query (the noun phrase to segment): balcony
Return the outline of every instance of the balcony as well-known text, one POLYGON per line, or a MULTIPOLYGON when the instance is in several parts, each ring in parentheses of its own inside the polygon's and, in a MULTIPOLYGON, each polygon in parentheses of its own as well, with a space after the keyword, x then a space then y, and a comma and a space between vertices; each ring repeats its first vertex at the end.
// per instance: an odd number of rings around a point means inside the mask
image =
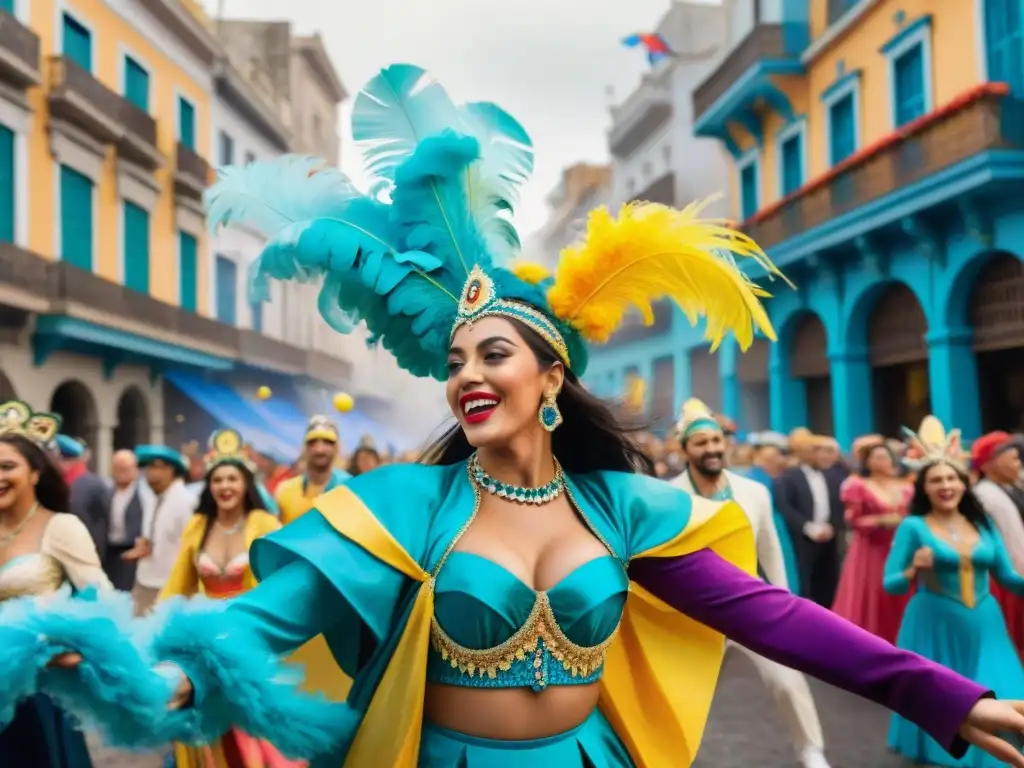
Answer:
POLYGON ((673 113, 672 96, 669 82, 660 82, 654 77, 648 76, 622 104, 614 108, 612 112, 614 122, 608 137, 610 153, 617 158, 627 158, 637 150, 639 146, 671 119, 673 113))
POLYGON ((299 348, 252 330, 239 330, 239 353, 242 362, 252 367, 279 370, 285 369, 293 373, 303 373, 306 365, 306 352, 299 348))
POLYGON ((758 23, 701 84, 693 91, 694 129, 695 135, 716 137, 728 142, 727 123, 738 122, 753 133, 759 134, 760 117, 754 111, 762 102, 788 120, 793 116, 788 97, 772 81, 773 76, 796 75, 804 71, 800 59, 803 35, 794 34, 795 23, 758 23))
POLYGON ((122 97, 102 84, 89 72, 65 56, 51 56, 50 61, 50 85, 49 98, 50 112, 53 117, 59 118, 80 129, 102 144, 114 143, 120 139, 123 133, 121 122, 122 97))
POLYGON ((899 218, 901 210, 882 199, 910 193, 906 188, 969 165, 972 158, 978 161, 972 176, 966 170, 955 188, 950 180, 939 185, 937 190, 913 194, 919 203, 927 193, 932 205, 969 192, 970 185, 979 186, 1007 175, 985 165, 987 153, 1003 150, 1024 151, 1024 101, 1006 96, 1003 84, 988 84, 964 95, 947 106, 921 118, 874 145, 863 150, 777 204, 760 211, 743 225, 743 230, 764 248, 770 248, 805 233, 813 238, 815 229, 874 203, 886 209, 885 216, 899 218))
POLYGON ((118 155, 136 164, 148 171, 155 171, 162 163, 162 156, 157 146, 157 127, 155 118, 142 109, 122 97, 120 109, 120 121, 123 131, 118 144, 118 155))
POLYGON ((0 10, 0 79, 21 90, 41 83, 40 60, 40 39, 34 32, 20 23, 15 17, 6 11, 0 10))
POLYGON ((210 169, 205 159, 179 141, 177 145, 174 183, 176 196, 193 203, 201 202, 202 196, 208 184, 210 169))

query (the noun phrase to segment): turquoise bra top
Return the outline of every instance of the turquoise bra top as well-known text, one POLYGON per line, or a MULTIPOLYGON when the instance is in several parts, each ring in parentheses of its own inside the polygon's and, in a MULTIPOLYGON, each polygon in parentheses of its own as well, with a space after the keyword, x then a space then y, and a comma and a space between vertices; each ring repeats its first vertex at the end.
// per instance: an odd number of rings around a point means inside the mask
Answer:
POLYGON ((431 648, 428 659, 427 679, 431 682, 467 687, 513 688, 530 687, 537 692, 550 685, 590 684, 600 678, 606 651, 616 632, 624 609, 629 584, 624 565, 611 555, 602 556, 581 565, 546 592, 534 591, 501 565, 476 554, 452 551, 434 581, 435 609, 431 630, 431 648))

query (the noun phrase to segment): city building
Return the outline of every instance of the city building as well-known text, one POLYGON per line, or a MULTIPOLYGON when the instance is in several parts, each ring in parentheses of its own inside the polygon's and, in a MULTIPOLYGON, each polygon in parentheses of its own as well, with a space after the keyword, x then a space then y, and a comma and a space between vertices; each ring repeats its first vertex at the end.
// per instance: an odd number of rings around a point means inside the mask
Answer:
MULTIPOLYGON (((606 200, 613 209, 628 201, 642 200, 676 206, 718 195, 706 209, 709 216, 728 215, 729 170, 726 156, 717 139, 694 135, 692 91, 706 78, 727 44, 730 17, 722 6, 675 0, 656 28, 673 50, 673 57, 655 64, 626 99, 612 108, 608 141, 612 177, 606 200)), ((629 379, 643 379, 652 424, 666 426, 681 405, 689 388, 691 362, 685 350, 700 344, 702 336, 671 303, 656 304, 653 323, 647 327, 638 313, 632 313, 617 334, 605 345, 593 350, 587 377, 589 387, 606 398, 624 396, 629 379)), ((713 359, 706 355, 693 366, 713 364, 713 359)))
MULTIPOLYGON (((88 442, 96 466, 105 470, 113 449, 172 438, 176 410, 167 406, 168 379, 182 373, 205 376, 270 369, 333 385, 349 380, 349 362, 253 329, 218 320, 214 286, 215 263, 210 252, 202 201, 214 152, 213 106, 217 83, 230 76, 219 41, 197 5, 176 0, 32 0, 8 0, 0 5, 0 272, 0 398, 18 397, 64 416, 64 431, 88 442)), ((280 434, 257 434, 261 449, 281 448, 280 434)))
POLYGON ((729 1, 731 48, 693 95, 696 135, 717 138, 732 158, 733 214, 796 284, 795 291, 777 282, 766 285, 776 295, 767 303, 779 343, 760 342, 741 356, 733 344, 722 346, 716 366, 683 382, 683 390, 706 394, 750 430, 767 426, 782 431, 801 425, 835 435, 846 447, 856 435, 877 431, 892 435, 931 411, 970 439, 991 428, 1021 429, 1024 409, 1019 386, 1024 377, 1024 264, 1024 185, 1024 40, 1019 0, 968 0, 951 4, 916 0, 814 0, 810 3, 729 1))
POLYGON ((609 165, 598 165, 586 163, 578 163, 564 169, 559 184, 549 194, 546 201, 549 210, 548 217, 543 227, 531 236, 524 248, 525 259, 553 268, 562 249, 576 241, 583 233, 588 213, 595 208, 608 203, 611 184, 611 169, 609 165))

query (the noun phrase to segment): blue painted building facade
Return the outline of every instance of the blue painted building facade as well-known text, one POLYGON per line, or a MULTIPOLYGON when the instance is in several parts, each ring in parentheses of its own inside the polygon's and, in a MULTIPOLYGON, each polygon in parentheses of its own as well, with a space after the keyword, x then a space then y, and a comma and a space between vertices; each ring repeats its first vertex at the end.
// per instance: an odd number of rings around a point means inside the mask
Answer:
POLYGON ((943 16, 950 7, 928 6, 915 15, 916 2, 861 2, 847 2, 840 15, 825 17, 833 4, 812 3, 809 19, 788 3, 771 4, 777 17, 761 20, 694 95, 695 132, 719 137, 737 162, 734 195, 742 228, 757 240, 796 285, 764 284, 775 295, 766 303, 779 340, 758 342, 743 355, 731 341, 710 359, 701 334, 676 309, 667 327, 593 354, 588 381, 599 394, 617 396, 631 370, 646 378, 652 409, 675 412, 693 394, 738 420, 742 428, 788 431, 800 425, 835 435, 845 447, 858 435, 878 431, 892 435, 930 411, 970 439, 989 429, 1024 427, 1024 101, 1024 12, 1010 13, 1005 6, 1022 0, 971 0, 943 16), (963 38, 964 20, 975 19, 979 51, 976 73, 939 87, 935 62, 950 40, 963 38), (795 191, 771 183, 792 174, 777 143, 802 130, 805 178, 795 191), (853 97, 855 138, 852 151, 835 155, 841 144, 838 86, 853 97), (755 156, 762 179, 754 206, 744 185, 743 160, 755 156), (783 78, 772 69, 781 59, 789 67, 783 78), (802 23, 810 30, 803 38, 792 30, 802 23))

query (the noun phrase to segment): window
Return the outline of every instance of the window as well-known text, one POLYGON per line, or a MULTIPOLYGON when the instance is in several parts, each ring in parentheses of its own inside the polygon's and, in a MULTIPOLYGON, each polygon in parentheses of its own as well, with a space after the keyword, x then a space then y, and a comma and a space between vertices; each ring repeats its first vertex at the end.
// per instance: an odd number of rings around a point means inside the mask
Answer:
POLYGON ((251 163, 256 161, 256 157, 254 153, 250 151, 246 151, 245 156, 245 164, 247 165, 251 163))
POLYGON ((746 220, 755 214, 759 207, 758 184, 758 170, 756 149, 739 165, 740 209, 740 216, 742 220, 746 220))
POLYGON ((60 170, 60 190, 61 258, 68 263, 85 270, 92 271, 93 267, 93 182, 86 176, 62 164, 60 170))
POLYGON ((150 83, 148 71, 130 56, 126 56, 124 64, 124 95, 127 101, 142 110, 148 113, 149 109, 149 97, 150 83))
POLYGON ((215 286, 216 294, 216 317, 222 323, 233 326, 237 325, 237 265, 233 260, 219 254, 216 258, 215 286))
POLYGON ((92 55, 91 34, 88 29, 68 14, 63 13, 63 54, 69 59, 87 71, 92 72, 92 55))
POLYGON ((15 151, 16 135, 13 131, 4 126, 0 125, 0 242, 14 243, 15 235, 16 207, 16 155, 15 151))
POLYGON ((181 96, 178 100, 178 140, 188 149, 195 151, 195 111, 193 105, 181 96))
POLYGON ((250 305, 251 313, 251 325, 253 330, 262 334, 263 328, 263 302, 255 302, 250 305))
POLYGON ((831 165, 836 165, 854 154, 856 150, 856 121, 855 92, 849 92, 839 98, 828 107, 829 123, 829 157, 831 165))
POLYGON ((193 312, 197 311, 198 283, 198 252, 197 241, 195 237, 185 232, 179 232, 179 302, 181 308, 193 312))
POLYGON ((233 138, 224 131, 220 131, 219 136, 219 164, 222 166, 228 166, 233 164, 234 154, 234 145, 233 138))
POLYGON ((1017 97, 1024 95, 1024 14, 1020 0, 982 0, 984 4, 985 44, 989 81, 1007 82, 1017 97))
POLYGON ((892 63, 892 73, 895 127, 899 127, 914 120, 926 113, 926 97, 924 71, 924 56, 922 44, 918 43, 897 57, 892 63))
POLYGON ((780 164, 780 192, 782 197, 786 197, 799 189, 804 182, 803 143, 804 137, 802 127, 782 138, 779 146, 780 164))
POLYGON ((123 201, 123 232, 124 286, 140 293, 150 293, 150 223, 148 211, 129 201, 123 201))

